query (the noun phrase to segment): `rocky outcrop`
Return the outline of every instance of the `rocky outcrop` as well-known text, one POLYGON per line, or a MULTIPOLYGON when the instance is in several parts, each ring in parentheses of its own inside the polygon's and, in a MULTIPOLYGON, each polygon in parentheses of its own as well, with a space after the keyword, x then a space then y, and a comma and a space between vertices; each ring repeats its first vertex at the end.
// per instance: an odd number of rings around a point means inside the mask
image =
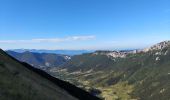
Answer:
POLYGON ((162 42, 161 42, 148 48, 147 48, 140 50, 134 50, 120 51, 97 51, 93 54, 98 55, 105 55, 109 57, 118 58, 124 58, 129 54, 134 54, 139 53, 146 52, 154 50, 161 50, 168 46, 170 46, 170 41, 164 41, 162 42))
POLYGON ((143 50, 141 51, 146 52, 154 50, 161 50, 168 46, 170 46, 170 41, 165 41, 161 42, 148 48, 143 49, 143 50))
POLYGON ((98 55, 107 55, 109 57, 118 58, 118 57, 122 58, 126 57, 126 55, 130 52, 118 51, 97 51, 93 54, 98 55))

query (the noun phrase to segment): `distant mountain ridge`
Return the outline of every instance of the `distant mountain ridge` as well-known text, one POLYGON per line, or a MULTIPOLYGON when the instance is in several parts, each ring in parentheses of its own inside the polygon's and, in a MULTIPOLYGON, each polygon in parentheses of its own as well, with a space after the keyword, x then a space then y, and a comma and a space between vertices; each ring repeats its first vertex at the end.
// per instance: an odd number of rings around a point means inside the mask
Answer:
POLYGON ((43 50, 33 49, 12 49, 8 51, 10 51, 19 52, 17 53, 22 53, 27 51, 35 53, 50 53, 59 54, 72 56, 75 55, 80 55, 84 53, 90 53, 95 51, 91 50, 45 50, 41 49, 43 50))
POLYGON ((56 67, 63 64, 72 58, 70 57, 72 56, 58 54, 46 53, 35 53, 27 51, 22 53, 20 53, 12 51, 6 51, 8 54, 20 61, 28 63, 33 66, 37 68, 46 69, 44 68, 52 67, 56 67))

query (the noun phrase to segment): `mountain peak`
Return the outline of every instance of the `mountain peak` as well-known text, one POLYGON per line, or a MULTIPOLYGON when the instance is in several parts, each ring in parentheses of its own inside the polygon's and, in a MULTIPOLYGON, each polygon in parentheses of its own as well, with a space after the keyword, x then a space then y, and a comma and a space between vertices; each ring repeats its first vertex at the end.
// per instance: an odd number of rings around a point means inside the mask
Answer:
POLYGON ((146 52, 154 50, 161 50, 165 48, 166 47, 170 46, 170 41, 165 41, 161 42, 148 48, 146 48, 142 51, 146 52))
POLYGON ((97 51, 94 53, 92 54, 99 55, 106 55, 110 57, 117 58, 117 57, 122 58, 126 57, 128 54, 134 54, 138 53, 151 51, 154 50, 161 50, 169 46, 170 46, 170 41, 164 41, 159 43, 158 43, 148 48, 146 48, 142 50, 137 50, 139 49, 134 50, 130 50, 118 51, 97 51))

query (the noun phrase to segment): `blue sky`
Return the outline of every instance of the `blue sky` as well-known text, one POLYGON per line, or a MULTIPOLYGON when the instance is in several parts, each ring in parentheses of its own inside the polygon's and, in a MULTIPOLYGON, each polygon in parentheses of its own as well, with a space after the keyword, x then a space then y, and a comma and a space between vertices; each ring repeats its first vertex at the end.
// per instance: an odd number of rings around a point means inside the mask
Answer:
POLYGON ((142 48, 147 47, 161 41, 170 40, 170 0, 0 0, 0 48, 5 49, 15 49, 19 48, 34 49, 85 49, 99 49, 106 50, 123 49, 142 48))

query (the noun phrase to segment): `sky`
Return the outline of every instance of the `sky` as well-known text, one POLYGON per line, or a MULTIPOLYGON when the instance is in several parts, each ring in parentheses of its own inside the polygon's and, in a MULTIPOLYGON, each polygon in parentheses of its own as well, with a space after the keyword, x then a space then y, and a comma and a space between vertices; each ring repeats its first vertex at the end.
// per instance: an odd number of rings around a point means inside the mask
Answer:
POLYGON ((136 49, 148 47, 156 43, 166 40, 170 40, 170 0, 0 0, 0 48, 5 49, 18 49, 22 48, 29 49, 45 49, 52 50, 56 49, 79 50, 106 50, 129 49, 136 49))

